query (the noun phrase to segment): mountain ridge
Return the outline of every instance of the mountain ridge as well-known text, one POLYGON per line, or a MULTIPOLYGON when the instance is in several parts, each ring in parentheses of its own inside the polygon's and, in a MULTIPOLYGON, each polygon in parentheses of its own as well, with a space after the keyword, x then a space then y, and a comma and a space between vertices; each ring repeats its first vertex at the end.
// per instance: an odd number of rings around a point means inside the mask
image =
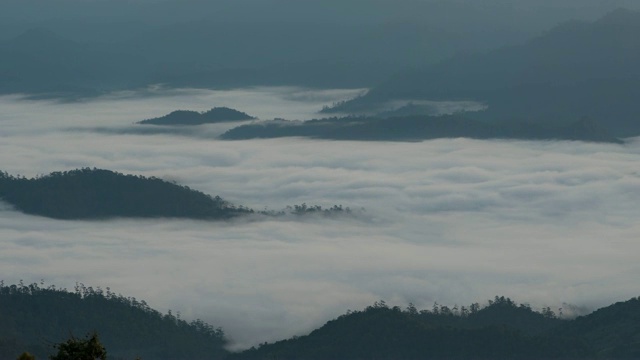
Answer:
POLYGON ((257 118, 240 111, 226 107, 216 107, 204 112, 200 112, 188 110, 177 110, 163 116, 137 122, 137 124, 150 125, 198 125, 225 122, 231 122, 253 120, 257 118))
POLYGON ((266 121, 238 126, 222 134, 221 138, 227 140, 243 140, 261 138, 293 137, 295 136, 335 140, 394 141, 416 141, 446 138, 499 139, 534 140, 572 140, 621 144, 623 141, 613 136, 600 124, 594 120, 586 117, 565 126, 560 126, 530 122, 513 123, 515 122, 491 123, 474 119, 468 116, 456 115, 426 116, 414 115, 408 116, 383 118, 373 117, 358 117, 328 118, 301 122, 283 121, 266 121))
POLYGON ((0 280, 0 317, 0 358, 14 358, 25 350, 43 357, 53 349, 42 344, 42 338, 54 343, 72 334, 97 330, 109 353, 117 359, 144 358, 163 359, 258 360, 275 358, 284 360, 329 359, 486 359, 490 358, 521 359, 635 359, 640 352, 640 342, 636 341, 640 333, 640 298, 633 298, 603 307, 589 314, 570 319, 561 316, 548 307, 536 311, 526 304, 518 304, 508 297, 497 296, 485 305, 475 304, 451 307, 435 303, 431 309, 418 310, 412 303, 404 309, 379 301, 359 311, 348 311, 306 334, 232 353, 222 348, 231 341, 221 328, 216 328, 200 320, 186 321, 170 312, 164 315, 149 307, 145 301, 113 293, 110 288, 90 287, 77 283, 73 291, 35 284, 6 285, 0 280))
POLYGON ((468 116, 492 122, 514 121, 565 124, 570 120, 585 116, 602 119, 603 125, 616 136, 627 137, 640 134, 640 107, 635 100, 640 94, 640 69, 636 65, 640 60, 640 44, 636 40, 640 35, 640 12, 629 10, 617 10, 593 22, 571 22, 560 25, 539 36, 519 45, 505 47, 482 53, 459 55, 422 70, 405 72, 380 84, 364 96, 337 106, 329 111, 357 113, 368 108, 374 108, 392 100, 455 100, 460 99, 480 101, 488 105, 487 109, 468 116))

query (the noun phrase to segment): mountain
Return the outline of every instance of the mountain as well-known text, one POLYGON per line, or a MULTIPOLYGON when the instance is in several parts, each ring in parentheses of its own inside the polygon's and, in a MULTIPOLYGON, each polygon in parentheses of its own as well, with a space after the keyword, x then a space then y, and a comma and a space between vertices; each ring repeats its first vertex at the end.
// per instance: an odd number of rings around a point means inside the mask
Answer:
POLYGON ((30 42, 26 37, 15 35, 34 27, 54 32, 59 39, 73 41, 75 49, 68 49, 54 41, 40 41, 44 46, 54 48, 44 56, 34 57, 29 54, 0 50, 0 93, 46 94, 52 96, 92 96, 115 90, 139 88, 161 83, 169 87, 225 88, 258 85, 289 85, 330 88, 357 88, 370 87, 393 75, 399 69, 431 64, 464 50, 488 49, 523 40, 547 27, 571 16, 590 17, 599 11, 583 5, 568 8, 544 5, 543 14, 528 9, 542 6, 526 4, 507 5, 501 0, 487 0, 480 5, 470 2, 464 6, 452 1, 378 0, 331 1, 294 3, 280 0, 215 1, 85 1, 3 0, 3 10, 0 14, 0 48, 9 43, 30 42))
POLYGON ((166 217, 204 219, 226 219, 246 213, 251 210, 241 207, 236 207, 217 196, 212 197, 201 192, 156 178, 148 178, 140 176, 126 175, 107 170, 85 168, 63 172, 55 172, 48 175, 29 179, 22 177, 16 177, 0 172, 0 198, 24 213, 60 219, 99 219, 121 217, 151 218, 166 217))
POLYGON ((84 168, 62 172, 56 172, 35 178, 16 177, 0 170, 0 200, 6 202, 23 213, 67 220, 86 219, 134 218, 182 218, 208 220, 227 220, 240 216, 254 214, 270 218, 277 217, 300 217, 353 218, 363 214, 364 209, 352 211, 349 207, 338 205, 324 208, 319 205, 310 205, 304 204, 289 206, 280 210, 266 210, 258 211, 242 206, 236 206, 217 196, 213 197, 198 191, 153 177, 147 178, 142 176, 126 175, 108 170, 84 168))
POLYGON ((570 22, 559 26, 521 45, 505 47, 484 53, 462 54, 418 71, 407 71, 380 84, 364 96, 336 107, 333 111, 347 111, 356 112, 377 107, 392 100, 407 99, 447 100, 470 99, 488 104, 488 109, 473 116, 487 121, 525 121, 541 123, 569 123, 585 116, 602 119, 603 126, 617 136, 640 135, 640 106, 636 100, 640 95, 640 43, 636 40, 640 35, 640 12, 619 9, 594 22, 570 22))
POLYGON ((197 125, 213 123, 243 121, 256 119, 255 118, 243 112, 225 107, 215 107, 208 111, 202 112, 183 110, 174 111, 164 116, 156 118, 141 121, 137 124, 166 125, 197 125))
POLYGON ((468 307, 452 308, 435 304, 433 310, 419 311, 411 305, 405 310, 378 302, 364 310, 347 313, 304 336, 300 336, 270 344, 266 343, 240 353, 232 354, 229 358, 239 360, 272 359, 388 359, 637 359, 640 348, 638 340, 640 333, 638 317, 640 313, 640 299, 632 299, 626 302, 615 304, 574 320, 559 319, 549 307, 536 312, 526 305, 518 305, 508 298, 497 297, 484 308, 475 303, 468 307))
POLYGON ((283 121, 276 120, 238 126, 222 134, 221 139, 238 140, 261 138, 270 138, 298 136, 316 138, 338 140, 395 141, 415 141, 442 138, 455 138, 462 137, 480 139, 562 140, 575 140, 597 142, 622 143, 620 139, 613 136, 595 121, 586 118, 567 125, 555 125, 520 122, 490 123, 459 115, 429 116, 413 116, 382 118, 372 117, 359 117, 331 118, 301 122, 283 121))
POLYGON ((145 301, 116 294, 107 289, 87 287, 82 284, 77 284, 73 292, 51 286, 46 288, 36 284, 5 285, 0 283, 0 359, 14 359, 27 350, 42 360, 54 352, 53 344, 61 342, 70 336, 82 337, 91 332, 96 332, 107 349, 109 359, 133 359, 137 357, 144 359, 223 359, 227 353, 223 347, 226 343, 223 331, 200 320, 188 322, 171 313, 163 314, 149 307, 145 301))
POLYGON ((636 359, 640 358, 640 298, 635 298, 624 302, 619 302, 607 307, 598 310, 586 316, 579 317, 557 329, 556 333, 581 338, 595 349, 599 358, 617 358, 636 359))
POLYGON ((476 303, 468 307, 452 308, 434 305, 434 309, 418 311, 411 306, 405 310, 395 307, 390 308, 383 303, 378 303, 361 311, 351 312, 327 323, 310 334, 268 344, 232 355, 230 359, 265 359, 269 358, 288 359, 485 359, 520 359, 557 358, 588 355, 582 346, 562 341, 558 338, 545 338, 520 329, 531 327, 537 330, 554 328, 566 321, 538 313, 525 306, 518 306, 509 299, 502 297, 482 310, 476 303))
POLYGON ((485 306, 475 303, 468 306, 452 307, 436 304, 429 310, 419 310, 411 304, 405 309, 388 306, 383 300, 361 311, 350 311, 305 335, 262 345, 241 352, 229 353, 223 347, 226 343, 224 332, 200 320, 188 322, 171 313, 162 314, 152 309, 143 301, 113 293, 110 289, 93 288, 77 283, 73 291, 33 284, 6 285, 0 280, 0 358, 12 359, 25 350, 42 358, 54 351, 52 345, 72 336, 79 337, 91 332, 97 332, 111 359, 131 359, 139 356, 144 359, 227 359, 231 360, 296 359, 547 359, 637 359, 640 352, 640 298, 634 298, 602 308, 590 314, 573 319, 560 318, 548 307, 536 312, 527 304, 519 304, 503 296, 497 296, 485 306))

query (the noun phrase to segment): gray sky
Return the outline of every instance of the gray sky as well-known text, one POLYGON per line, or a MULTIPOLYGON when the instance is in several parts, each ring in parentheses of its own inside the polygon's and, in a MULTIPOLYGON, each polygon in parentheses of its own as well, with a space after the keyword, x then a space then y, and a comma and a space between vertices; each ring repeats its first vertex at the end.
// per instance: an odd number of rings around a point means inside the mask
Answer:
MULTIPOLYGON (((270 0, 139 0, 135 1, 113 0, 3 0, 2 29, 6 36, 16 31, 11 28, 23 29, 33 26, 47 26, 56 28, 70 36, 75 35, 69 28, 85 27, 92 36, 108 33, 118 33, 118 28, 131 29, 129 23, 164 25, 201 20, 226 23, 276 22, 308 22, 353 24, 397 22, 417 22, 450 31, 458 31, 462 33, 477 32, 484 27, 494 37, 500 36, 494 31, 499 30, 529 37, 560 22, 572 19, 583 19, 592 20, 618 7, 640 9, 640 4, 634 0, 486 0, 482 1, 468 0, 325 0, 310 1, 270 0)), ((515 38, 502 33, 502 39, 515 38)), ((484 37, 485 41, 490 42, 490 37, 484 37)), ((83 38, 77 31, 76 37, 83 38)))
POLYGON ((3 56, 0 73, 15 76, 14 85, 0 84, 3 92, 10 86, 26 91, 82 89, 86 92, 130 88, 156 83, 213 88, 255 85, 297 85, 313 87, 373 87, 407 69, 427 67, 461 52, 483 51, 524 42, 563 22, 571 20, 594 20, 621 6, 639 9, 637 1, 624 0, 520 1, 491 0, 483 1, 461 0, 358 0, 293 1, 285 0, 149 1, 83 0, 4 0, 0 17, 0 52, 3 56), (28 61, 28 55, 11 50, 24 45, 34 58, 44 58, 38 51, 49 45, 45 63, 54 70, 48 71, 38 62, 28 61), (36 31, 25 37, 18 36, 31 29, 47 30, 51 32, 36 31))
POLYGON ((0 163, 8 173, 28 175, 88 166, 169 179, 242 205, 277 208, 299 203, 366 207, 366 214, 352 220, 292 219, 226 222, 123 220, 91 222, 58 221, 24 215, 5 209, 0 212, 0 269, 5 281, 40 281, 70 287, 77 281, 143 299, 157 309, 180 311, 185 318, 200 318, 225 329, 237 348, 307 332, 349 309, 360 309, 382 298, 392 304, 430 308, 433 302, 462 305, 503 295, 537 306, 561 307, 563 302, 592 309, 637 295, 638 254, 640 177, 637 166, 640 144, 637 138, 624 145, 556 142, 482 141, 459 139, 410 143, 338 142, 297 139, 228 142, 180 136, 106 135, 102 133, 67 131, 68 127, 103 127, 116 129, 131 126, 132 122, 180 108, 204 110, 214 106, 230 106, 267 119, 279 108, 281 117, 296 118, 344 96, 345 92, 254 89, 234 92, 172 91, 169 96, 132 98, 113 96, 86 103, 61 104, 0 97, 0 163))

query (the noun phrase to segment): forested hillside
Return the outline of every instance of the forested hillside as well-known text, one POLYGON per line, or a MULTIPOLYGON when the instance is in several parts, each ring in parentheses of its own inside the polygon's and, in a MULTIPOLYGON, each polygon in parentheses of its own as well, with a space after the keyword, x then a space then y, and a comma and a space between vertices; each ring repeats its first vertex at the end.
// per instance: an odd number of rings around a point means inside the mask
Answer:
POLYGON ((369 117, 358 117, 330 118, 300 122, 274 120, 237 126, 221 135, 222 139, 237 140, 263 138, 273 138, 298 136, 325 139, 340 140, 393 141, 412 141, 444 138, 505 139, 536 140, 575 140, 597 142, 621 143, 621 140, 613 136, 596 121, 586 118, 568 125, 554 125, 530 123, 490 123, 476 120, 460 115, 428 116, 410 116, 385 118, 369 117))
POLYGON ((635 359, 640 353, 640 323, 637 318, 640 311, 640 300, 634 299, 624 303, 618 303, 575 320, 561 319, 549 307, 536 312, 527 305, 519 305, 506 297, 497 297, 484 307, 476 304, 466 307, 452 307, 434 305, 433 309, 419 311, 411 305, 406 309, 388 306, 382 301, 361 311, 350 312, 328 323, 307 335, 260 346, 231 356, 232 359, 415 359, 635 359))
POLYGON ((223 347, 226 342, 223 331, 200 320, 188 322, 171 313, 163 314, 151 308, 143 301, 113 293, 110 289, 92 288, 78 283, 73 291, 34 284, 27 285, 23 284, 7 286, 0 282, 0 359, 14 359, 20 354, 26 351, 35 355, 39 359, 46 359, 48 355, 54 353, 53 345, 63 341, 71 336, 82 337, 89 333, 97 332, 108 353, 108 359, 123 359, 132 360, 138 356, 144 359, 223 359, 227 354, 223 347))
POLYGON ((0 172, 0 198, 24 213, 44 216, 61 219, 95 219, 121 217, 166 217, 208 219, 226 219, 251 211, 245 208, 234 206, 217 196, 213 197, 198 191, 153 177, 149 178, 141 176, 127 175, 107 170, 86 168, 69 171, 52 173, 48 175, 32 178, 18 177, 0 172))
POLYGON ((506 297, 496 297, 483 306, 477 303, 466 306, 447 306, 435 304, 430 310, 419 310, 411 304, 404 309, 381 301, 361 311, 350 311, 305 336, 299 336, 235 353, 229 353, 222 347, 227 343, 223 331, 199 320, 188 322, 171 313, 163 314, 150 308, 145 302, 115 294, 110 289, 92 288, 78 283, 73 291, 35 284, 6 286, 0 281, 0 358, 12 359, 26 350, 41 359, 54 352, 54 345, 72 336, 80 337, 97 331, 111 359, 132 359, 139 356, 143 359, 260 359, 544 359, 634 359, 640 356, 640 297, 615 304, 575 319, 561 317, 549 307, 537 311, 525 304, 518 304, 506 297))
POLYGON ((143 176, 127 175, 108 170, 84 168, 70 171, 57 172, 32 178, 16 176, 0 171, 0 200, 4 201, 23 213, 61 219, 158 218, 183 218, 207 220, 225 220, 244 215, 256 214, 266 217, 299 216, 344 217, 353 217, 363 213, 364 209, 353 211, 348 207, 337 205, 324 208, 319 205, 292 205, 280 210, 268 210, 256 211, 247 207, 234 205, 217 196, 213 197, 199 191, 154 177, 148 178, 143 176))
POLYGON ((160 125, 198 125, 212 123, 227 122, 251 120, 255 118, 243 112, 225 107, 215 107, 205 112, 201 112, 186 110, 178 110, 164 116, 145 120, 138 122, 139 124, 160 125))

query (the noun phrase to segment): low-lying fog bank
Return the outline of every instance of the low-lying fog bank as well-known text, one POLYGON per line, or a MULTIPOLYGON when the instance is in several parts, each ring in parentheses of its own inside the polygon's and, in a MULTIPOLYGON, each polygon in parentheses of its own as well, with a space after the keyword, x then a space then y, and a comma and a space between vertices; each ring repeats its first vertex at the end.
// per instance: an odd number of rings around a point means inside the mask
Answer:
POLYGON ((228 142, 168 135, 127 135, 66 131, 69 127, 117 127, 179 108, 205 110, 214 106, 230 106, 260 117, 304 117, 334 100, 311 93, 304 96, 266 91, 263 105, 249 95, 191 93, 168 97, 120 98, 65 104, 0 97, 0 170, 28 176, 81 167, 95 167, 168 179, 258 210, 302 203, 367 209, 366 220, 325 219, 246 221, 219 223, 177 220, 141 221, 67 222, 22 215, 4 207, 0 214, 0 272, 6 282, 39 281, 70 287, 77 281, 145 299, 153 308, 179 310, 184 318, 200 318, 223 328, 238 348, 306 332, 349 309, 360 309, 382 298, 392 304, 429 307, 434 303, 467 304, 503 295, 537 306, 560 307, 563 302, 591 308, 636 296, 640 206, 640 173, 636 170, 640 141, 632 138, 625 145, 564 142, 479 141, 460 139, 407 143, 341 142, 289 139, 228 142))

